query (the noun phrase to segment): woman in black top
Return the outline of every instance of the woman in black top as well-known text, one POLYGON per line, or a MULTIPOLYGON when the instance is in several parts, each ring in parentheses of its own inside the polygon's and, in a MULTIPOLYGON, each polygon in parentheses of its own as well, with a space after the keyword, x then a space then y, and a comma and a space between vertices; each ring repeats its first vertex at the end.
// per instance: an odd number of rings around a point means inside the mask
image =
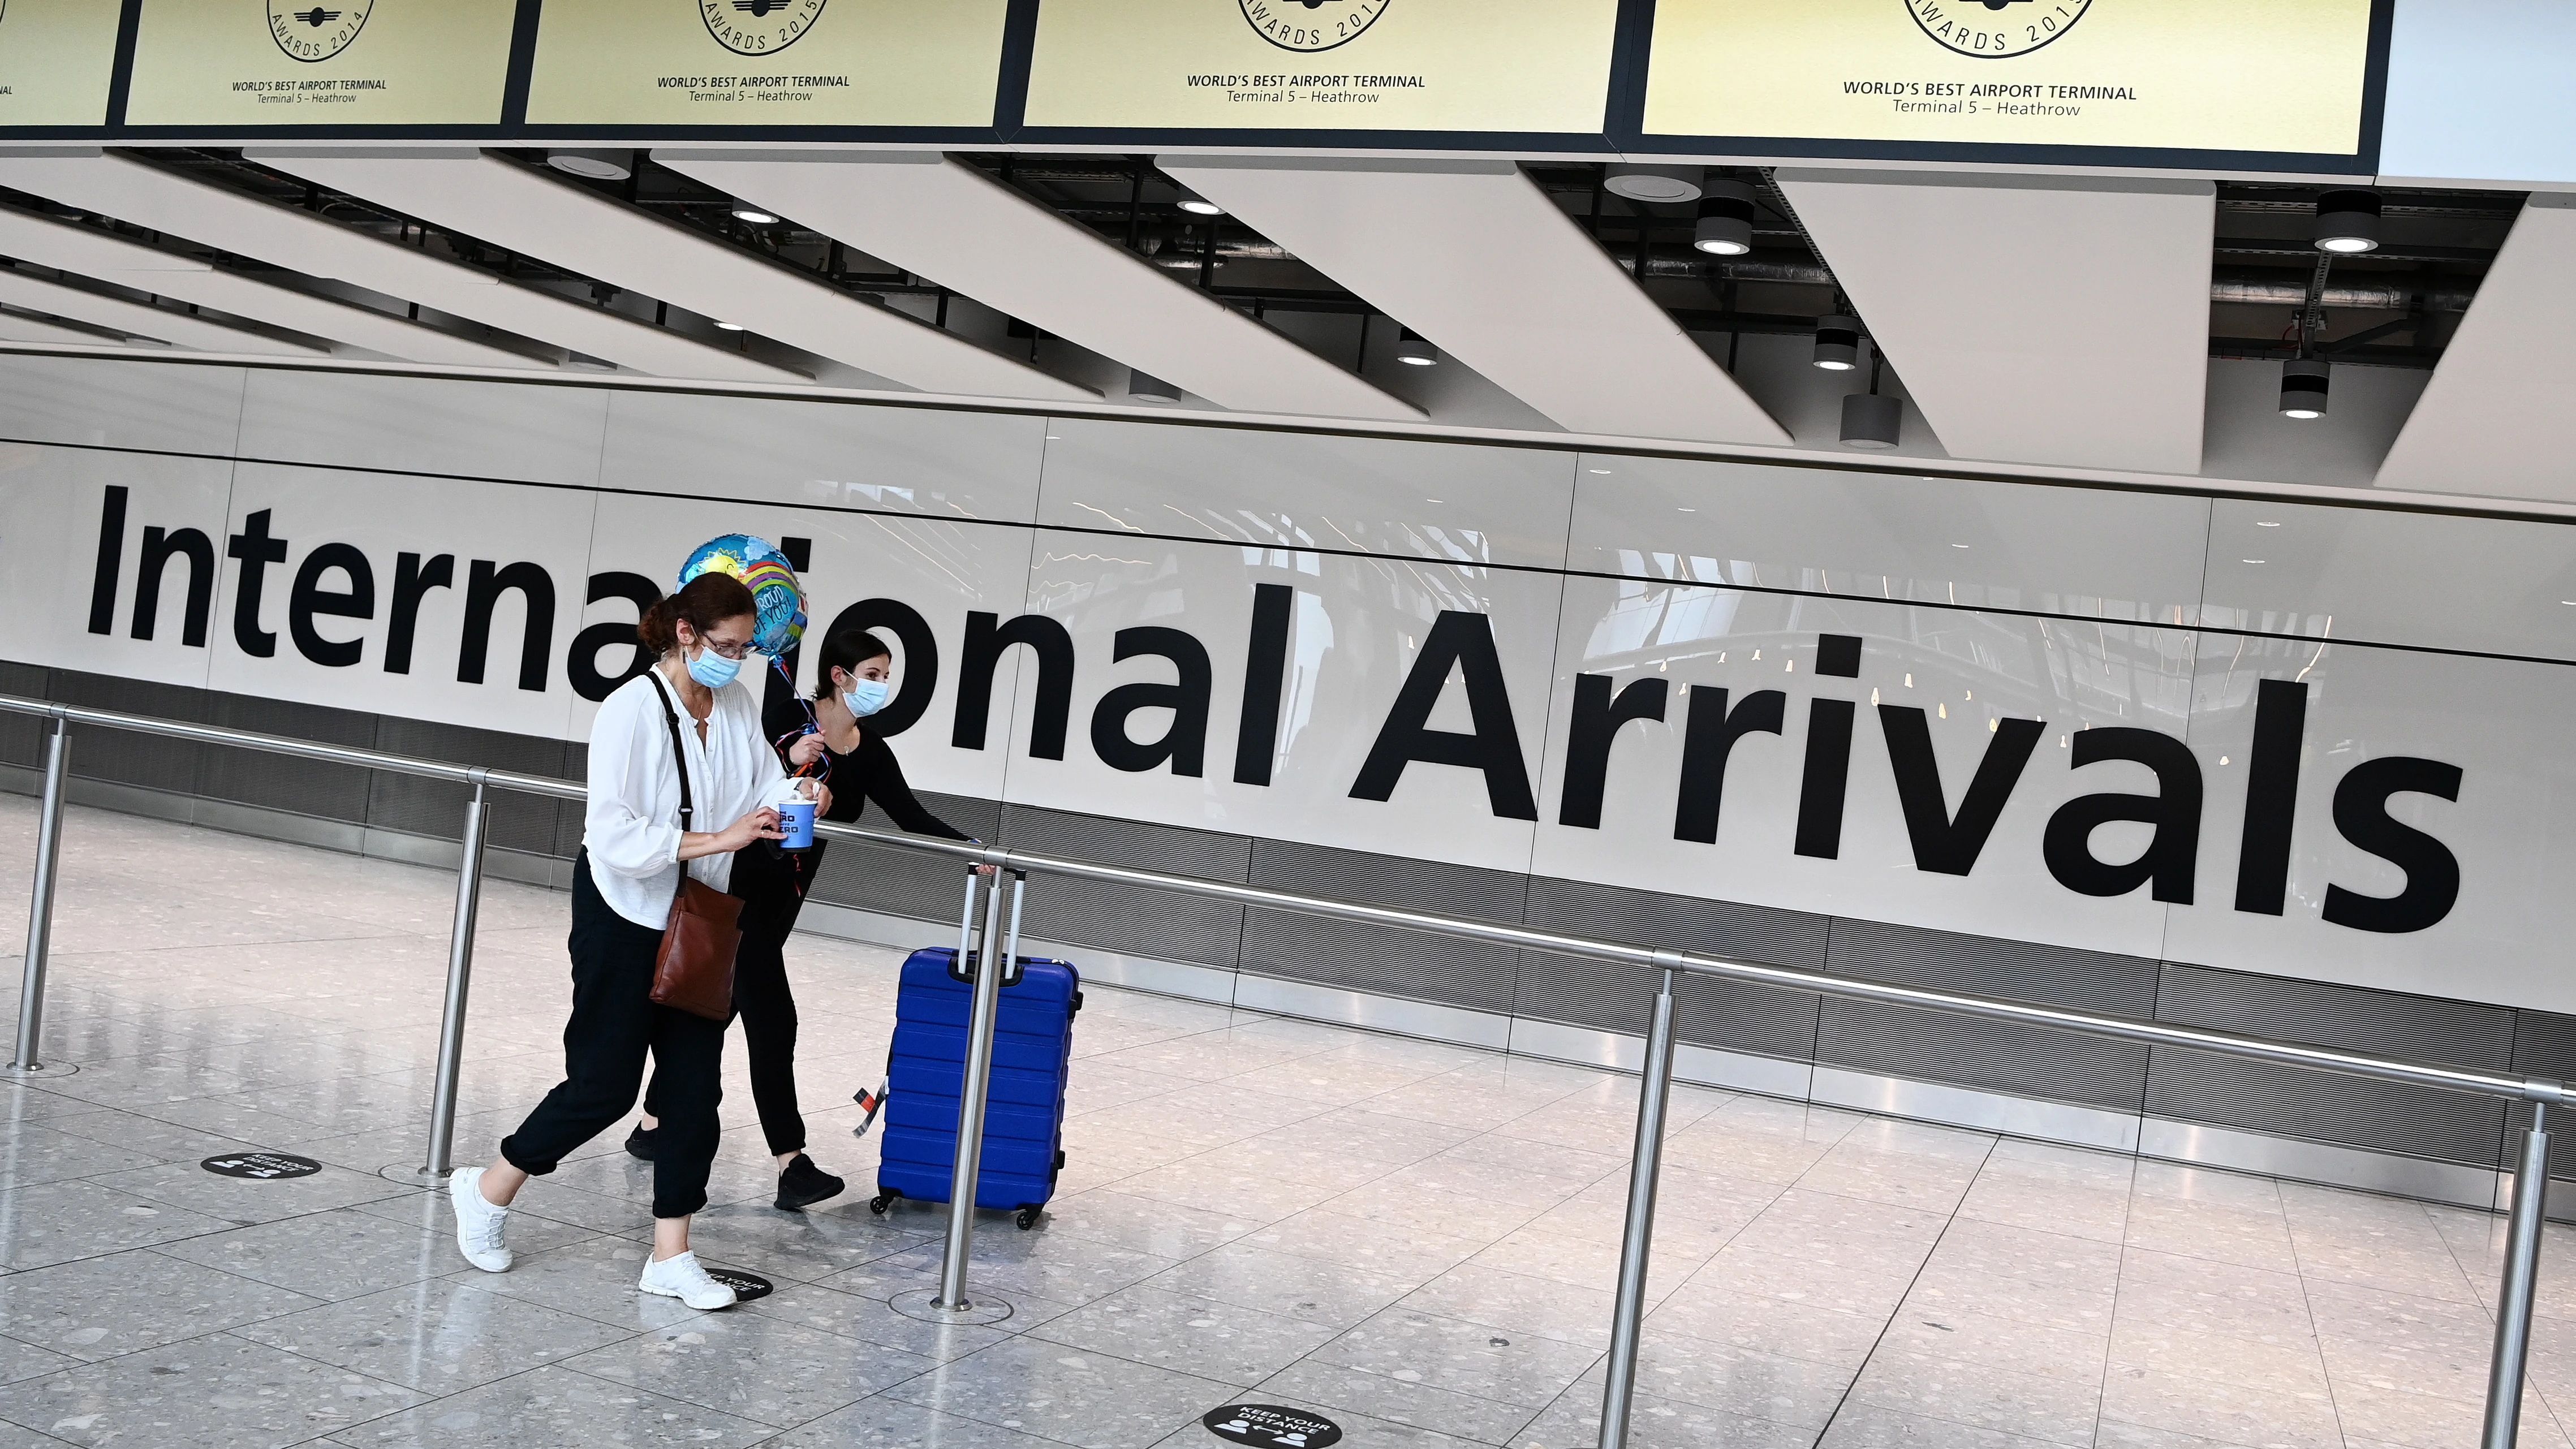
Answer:
MULTIPOLYGON (((781 1169, 777 1208, 794 1210, 843 1192, 845 1180, 820 1170, 804 1152, 806 1137, 792 1070, 799 1021, 782 952, 828 844, 820 839, 801 852, 754 848, 737 855, 731 890, 744 901, 735 976, 735 1006, 743 1023, 753 1093, 766 1140, 781 1169)), ((861 724, 890 698, 892 652, 878 637, 862 629, 844 629, 823 640, 814 695, 809 706, 784 687, 772 687, 764 703, 764 725, 791 774, 819 775, 832 790, 824 819, 855 823, 871 799, 905 831, 959 840, 973 838, 933 816, 914 796, 889 745, 861 724)), ((626 1144, 633 1155, 650 1159, 658 1121, 648 1089, 645 1116, 626 1144)))

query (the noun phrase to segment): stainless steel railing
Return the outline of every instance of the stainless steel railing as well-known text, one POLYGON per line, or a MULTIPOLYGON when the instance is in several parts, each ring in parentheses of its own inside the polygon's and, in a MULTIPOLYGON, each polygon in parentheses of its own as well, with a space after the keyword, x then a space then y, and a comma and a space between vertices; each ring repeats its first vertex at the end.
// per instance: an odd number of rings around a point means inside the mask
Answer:
MULTIPOLYGON (((1599 1447, 1625 1449, 1674 1051, 1675 987, 1682 976, 1704 976, 2265 1061, 2332 1073, 2529 1102, 2533 1114, 2517 1157, 2481 1449, 2513 1449, 2517 1437, 2548 1176, 2547 1109, 2570 1102, 2570 1089, 2555 1079, 2439 1065, 2163 1022, 1765 964, 1010 849, 821 823, 815 829, 824 837, 940 855, 1009 872, 1087 879, 1616 963, 1659 972, 1646 1048, 1599 1447)), ((489 789, 561 799, 586 798, 577 782, 2 695, 0 711, 50 719, 16 1056, 4 1072, 23 1076, 67 1069, 43 1065, 39 1049, 51 909, 69 756, 69 726, 80 724, 351 765, 470 786, 428 1153, 420 1168, 387 1169, 387 1176, 427 1183, 448 1172, 489 789)), ((974 1189, 962 1170, 981 1134, 981 1112, 960 1111, 960 1188, 952 1191, 949 1261, 943 1263, 941 1306, 962 1310, 974 1189)), ((1015 888, 1006 943, 997 888, 985 930, 975 1019, 988 1032, 1001 956, 1017 939, 1018 893, 1015 888)), ((981 1100, 981 1082, 961 1088, 961 1101, 981 1100)))

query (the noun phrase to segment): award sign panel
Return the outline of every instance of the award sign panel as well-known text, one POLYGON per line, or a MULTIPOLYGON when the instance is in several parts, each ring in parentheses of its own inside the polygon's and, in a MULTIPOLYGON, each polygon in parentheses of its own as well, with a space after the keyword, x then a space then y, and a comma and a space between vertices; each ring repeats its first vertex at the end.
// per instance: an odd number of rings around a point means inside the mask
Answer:
POLYGON ((2361 150, 2371 16, 2371 0, 2012 0, 1999 6, 1974 0, 1659 0, 1655 12, 1644 119, 1647 135, 2133 148, 2351 156, 2361 150))
POLYGON ((549 0, 542 11, 527 116, 533 124, 780 127, 869 126, 990 128, 993 122, 1008 0, 549 0))
POLYGON ((143 0, 126 119, 133 125, 209 126, 496 125, 501 118, 516 5, 512 0, 184 0, 143 0))
POLYGON ((1498 7, 1483 0, 1041 0, 1025 119, 1033 127, 1493 132, 1598 134, 1604 126, 1618 0, 1564 0, 1498 7))
POLYGON ((0 0, 0 126, 96 126, 105 125, 119 23, 119 7, 108 0, 0 0))

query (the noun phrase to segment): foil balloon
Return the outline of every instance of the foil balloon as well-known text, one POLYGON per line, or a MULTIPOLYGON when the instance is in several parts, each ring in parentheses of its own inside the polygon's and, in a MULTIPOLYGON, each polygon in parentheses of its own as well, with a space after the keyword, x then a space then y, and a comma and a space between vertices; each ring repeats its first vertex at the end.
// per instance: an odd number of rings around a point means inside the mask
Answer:
POLYGON ((694 550, 678 576, 682 587, 703 573, 716 572, 735 576, 752 594, 757 609, 754 648, 776 660, 798 645, 807 622, 800 588, 787 556, 770 542, 744 533, 718 537, 694 550))

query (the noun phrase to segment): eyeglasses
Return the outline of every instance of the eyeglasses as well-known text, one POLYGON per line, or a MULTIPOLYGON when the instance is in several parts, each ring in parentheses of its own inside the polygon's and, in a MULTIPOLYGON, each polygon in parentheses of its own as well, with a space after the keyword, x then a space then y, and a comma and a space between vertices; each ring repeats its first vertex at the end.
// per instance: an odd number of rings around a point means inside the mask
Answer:
POLYGON ((721 643, 701 635, 697 642, 703 647, 725 658, 738 661, 744 659, 750 651, 749 643, 721 643))

